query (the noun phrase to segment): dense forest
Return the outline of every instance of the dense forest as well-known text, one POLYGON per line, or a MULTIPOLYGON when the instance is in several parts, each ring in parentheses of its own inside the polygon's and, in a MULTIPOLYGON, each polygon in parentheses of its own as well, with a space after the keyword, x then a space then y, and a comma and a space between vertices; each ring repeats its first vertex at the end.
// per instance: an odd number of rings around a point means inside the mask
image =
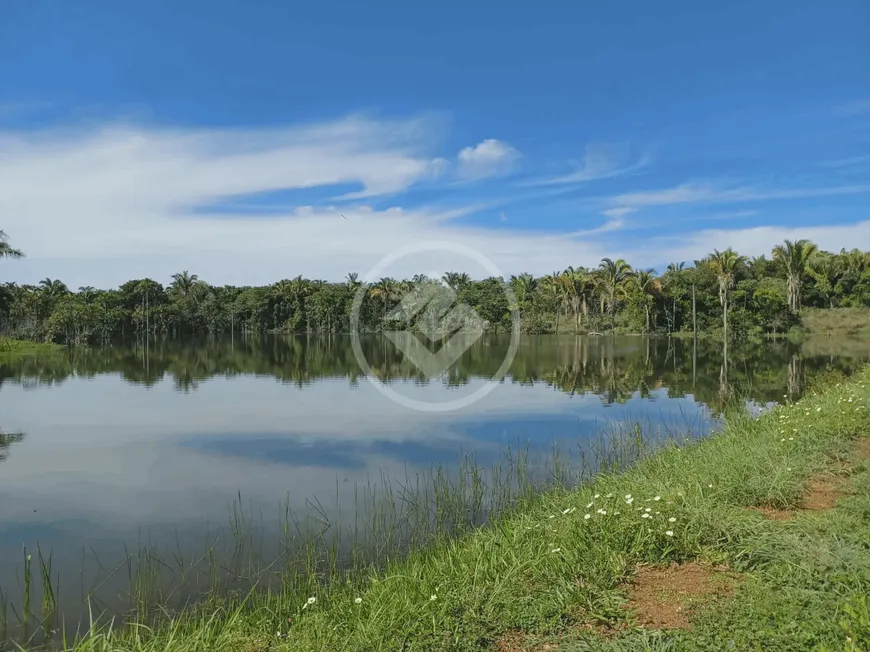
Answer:
MULTIPOLYGON (((175 274, 167 287, 152 279, 133 279, 114 289, 79 288, 74 291, 59 280, 46 278, 36 285, 0 284, 0 334, 21 338, 66 343, 108 341, 123 336, 160 335, 285 332, 334 333, 349 332, 354 299, 360 295, 359 329, 368 332, 397 329, 405 296, 434 290, 474 309, 481 327, 496 333, 512 329, 512 314, 519 314, 523 332, 711 333, 729 338, 768 333, 782 333, 799 324, 803 307, 870 306, 870 254, 856 250, 833 253, 820 250, 810 241, 800 240, 776 246, 769 257, 747 258, 730 249, 718 251, 692 263, 671 263, 661 275, 652 269, 636 269, 624 260, 603 259, 597 268, 570 268, 538 278, 530 274, 475 280, 465 273, 451 271, 438 280, 419 275, 405 280, 386 278, 365 286, 353 272, 342 283, 298 277, 259 287, 214 286, 186 271, 175 274)), ((25 255, 10 245, 7 236, 0 231, 0 258, 12 259, 25 255)))

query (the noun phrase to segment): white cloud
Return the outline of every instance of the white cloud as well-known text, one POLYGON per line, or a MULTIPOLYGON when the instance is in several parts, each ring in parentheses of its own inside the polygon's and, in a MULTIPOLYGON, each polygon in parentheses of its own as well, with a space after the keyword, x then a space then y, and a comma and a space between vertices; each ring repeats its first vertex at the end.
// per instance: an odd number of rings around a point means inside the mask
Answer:
POLYGON ((584 160, 579 169, 572 173, 540 182, 533 185, 544 185, 567 184, 583 182, 599 179, 616 177, 636 171, 645 167, 650 164, 650 158, 646 155, 634 162, 626 165, 625 163, 630 157, 629 146, 603 142, 601 143, 592 143, 586 146, 584 160))
POLYGON ((457 172, 460 177, 467 179, 478 179, 507 173, 513 170, 520 157, 520 153, 509 145, 496 139, 486 139, 474 147, 467 147, 461 150, 458 155, 458 167, 457 172))
POLYGON ((770 255, 772 248, 786 240, 809 239, 824 250, 837 251, 844 247, 870 250, 870 220, 851 224, 792 227, 780 226, 760 226, 741 229, 709 229, 674 237, 662 237, 635 253, 636 257, 645 264, 658 264, 666 260, 692 260, 699 259, 716 249, 721 250, 731 247, 747 256, 770 255))
POLYGON ((719 192, 710 184, 694 184, 688 183, 675 187, 656 191, 625 193, 612 198, 612 203, 623 206, 635 207, 667 205, 705 201, 715 198, 719 192))
MULTIPOLYGON (((270 191, 319 188, 326 194, 334 184, 360 184, 362 195, 396 193, 429 176, 439 161, 425 154, 425 122, 381 122, 352 118, 334 123, 273 130, 163 129, 123 126, 76 132, 56 130, 24 134, 0 133, 0 225, 28 258, 2 262, 3 280, 32 283, 47 276, 64 280, 70 285, 115 286, 131 278, 151 277, 165 283, 173 273, 186 269, 213 283, 261 284, 299 275, 339 280, 350 270, 364 274, 386 255, 410 244, 433 241, 459 242, 488 256, 507 274, 522 270, 544 273, 556 262, 566 265, 595 260, 606 254, 594 243, 572 241, 559 234, 474 227, 456 220, 475 206, 459 206, 453 210, 377 209, 364 205, 332 207, 329 198, 319 204, 258 214, 238 207, 215 215, 201 208, 221 202, 251 204, 247 196, 270 191)), ((412 275, 423 269, 465 269, 480 277, 486 272, 455 256, 435 252, 399 261, 389 272, 395 276, 412 275)), ((490 144, 474 148, 477 153, 504 151, 490 144)))
MULTIPOLYGON (((473 225, 460 217, 491 207, 471 203, 444 209, 371 206, 364 203, 335 205, 330 196, 357 185, 351 196, 395 196, 412 185, 434 178, 445 162, 429 152, 430 129, 425 120, 384 121, 350 118, 336 122, 269 130, 175 129, 116 126, 75 132, 59 130, 0 134, 0 226, 28 256, 22 261, 0 261, 1 279, 32 284, 45 277, 60 278, 71 286, 112 287, 132 278, 150 277, 166 284, 172 274, 185 269, 214 284, 265 284, 298 275, 339 281, 352 270, 364 276, 385 256, 410 245, 435 241, 462 244, 490 258, 505 276, 526 271, 541 275, 557 267, 597 264, 603 256, 668 260, 673 256, 641 243, 595 237, 624 228, 624 216, 641 207, 728 197, 763 199, 870 192, 870 186, 785 190, 722 190, 711 185, 687 184, 670 190, 619 195, 598 208, 609 219, 603 225, 577 233, 473 225), (306 206, 298 206, 291 194, 266 212, 253 209, 250 197, 262 192, 304 190, 306 206), (221 214, 209 213, 204 207, 225 202, 221 214), (313 189, 325 196, 320 202, 310 196, 313 189)), ((490 273, 465 257, 440 250, 404 257, 386 271, 392 277, 409 277, 424 270, 463 270, 478 278, 490 273)), ((700 257, 712 246, 728 246, 703 232, 662 243, 662 247, 691 250, 700 257)), ((467 161, 500 159, 492 153, 509 146, 486 140, 466 154, 467 161)), ((837 246, 860 246, 861 238, 849 231, 833 227, 837 246)), ((765 249, 787 236, 777 232, 765 249)), ((831 239, 813 236, 821 244, 831 239)))
POLYGON ((609 202, 618 207, 634 207, 634 208, 708 202, 717 203, 807 198, 870 193, 870 185, 858 185, 806 188, 763 189, 750 187, 722 188, 710 183, 686 183, 675 187, 653 191, 626 193, 612 197, 609 202))
POLYGON ((618 207, 602 211, 602 214, 608 217, 613 218, 620 218, 637 210, 637 208, 624 206, 622 207, 618 207))

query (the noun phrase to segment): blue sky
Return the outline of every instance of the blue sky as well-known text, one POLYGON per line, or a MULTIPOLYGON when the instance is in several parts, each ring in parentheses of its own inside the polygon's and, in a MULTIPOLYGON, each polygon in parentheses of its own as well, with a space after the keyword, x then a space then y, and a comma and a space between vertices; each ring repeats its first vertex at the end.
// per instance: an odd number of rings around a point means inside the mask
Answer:
MULTIPOLYGON (((866 2, 594 3, 363 3, 211 2, 76 3, 38 1, 3 4, 0 26, 0 227, 29 255, 25 261, 3 263, 2 278, 28 283, 50 275, 77 285, 110 286, 141 275, 163 280, 184 268, 216 283, 264 283, 301 274, 337 280, 350 270, 364 274, 382 258, 415 243, 458 242, 487 257, 506 274, 596 264, 602 256, 624 256, 637 265, 659 267, 731 245, 750 255, 762 254, 784 238, 809 237, 830 249, 870 246, 870 6, 866 2)), ((388 273, 393 276, 458 268, 483 276, 478 264, 441 249, 400 259, 388 273)))

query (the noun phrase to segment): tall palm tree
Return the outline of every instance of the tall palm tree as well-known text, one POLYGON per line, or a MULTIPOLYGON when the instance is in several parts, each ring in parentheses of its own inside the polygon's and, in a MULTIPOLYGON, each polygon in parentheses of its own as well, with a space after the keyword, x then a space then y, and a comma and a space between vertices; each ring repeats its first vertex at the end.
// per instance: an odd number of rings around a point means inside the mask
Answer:
POLYGON ((728 296, 730 291, 734 287, 736 274, 745 261, 745 257, 736 253, 731 247, 723 251, 716 250, 707 258, 707 263, 715 274, 718 282, 720 303, 723 309, 723 337, 727 339, 728 296))
POLYGON ((754 279, 759 280, 764 276, 765 270, 765 266, 769 263, 764 255, 760 256, 757 256, 747 259, 747 266, 751 275, 754 279))
POLYGON ((807 239, 793 241, 785 240, 783 245, 777 245, 773 250, 773 257, 785 274, 787 282, 788 304, 793 314, 799 314, 801 307, 802 286, 806 273, 808 263, 813 255, 818 251, 818 247, 807 239))
POLYGON ((585 267, 569 267, 559 276, 562 289, 563 303, 566 307, 570 307, 575 317, 575 326, 579 330, 581 322, 581 315, 588 318, 589 304, 592 299, 595 288, 595 279, 591 272, 585 267))
POLYGON ((655 278, 655 269, 637 270, 634 275, 634 282, 637 289, 640 292, 645 311, 646 321, 646 332, 650 332, 650 322, 651 306, 654 305, 655 298, 659 293, 661 289, 661 279, 655 278))
POLYGON ((617 304, 620 298, 625 295, 626 287, 633 274, 631 266, 623 259, 614 260, 604 257, 599 266, 597 272, 598 286, 603 306, 609 310, 611 321, 611 329, 615 331, 615 316, 617 304))
POLYGON ((471 277, 466 273, 448 272, 443 275, 442 280, 457 293, 463 286, 464 286, 471 282, 471 277))
POLYGON ((385 321, 389 302, 392 300, 396 293, 394 279, 388 277, 386 278, 382 278, 370 288, 369 293, 371 296, 380 298, 383 306, 383 317, 385 321))
POLYGON ((12 248, 8 243, 9 237, 4 231, 0 230, 0 258, 8 258, 19 259, 24 257, 24 253, 20 250, 12 248))
POLYGON ((91 303, 96 296, 97 292, 95 288, 91 286, 81 286, 78 290, 79 294, 86 303, 91 303))
POLYGON ((555 331, 558 335, 560 318, 563 308, 562 297, 561 276, 557 271, 547 275, 541 279, 541 285, 545 295, 555 310, 555 331))
POLYGON ((686 264, 683 260, 679 262, 673 262, 669 264, 663 277, 668 285, 668 290, 672 297, 671 326, 671 330, 676 330, 676 313, 677 301, 682 298, 685 293, 684 286, 678 280, 681 274, 686 271, 686 264))
POLYGON ((39 282, 40 291, 44 296, 50 299, 56 299, 69 293, 68 287, 61 280, 53 280, 49 278, 46 278, 39 282))
POLYGON ((170 286, 171 291, 183 297, 188 296, 191 292, 199 279, 196 274, 190 275, 186 269, 183 272, 174 274, 172 277, 173 280, 170 286))
POLYGON ((817 291, 822 294, 829 306, 833 309, 833 301, 834 289, 843 271, 843 265, 841 257, 825 252, 819 252, 810 259, 807 269, 807 273, 814 279, 817 291))
POLYGON ((509 283, 517 298, 521 304, 525 302, 537 286, 537 281, 533 275, 529 273, 523 273, 519 275, 511 275, 509 283))

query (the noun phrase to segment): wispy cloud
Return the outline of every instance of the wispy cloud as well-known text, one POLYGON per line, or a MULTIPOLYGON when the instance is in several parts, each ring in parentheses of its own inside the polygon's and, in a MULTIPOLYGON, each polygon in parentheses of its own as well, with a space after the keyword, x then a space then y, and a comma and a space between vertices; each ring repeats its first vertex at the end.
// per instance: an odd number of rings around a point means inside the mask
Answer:
POLYGON ((838 105, 832 108, 832 113, 838 117, 851 117, 866 114, 870 114, 870 99, 865 99, 861 100, 853 101, 838 105))
MULTIPOLYGON (((418 137, 420 125, 353 118, 336 122, 275 130, 189 129, 158 129, 126 125, 84 131, 0 132, 0 209, 4 229, 29 256, 7 272, 16 280, 30 283, 46 276, 61 277, 71 285, 113 286, 130 278, 149 276, 162 281, 183 268, 216 283, 266 283, 297 274, 339 280, 349 271, 367 272, 384 256, 407 245, 435 241, 459 242, 490 257, 507 272, 525 269, 544 273, 556 260, 565 266, 578 259, 597 259, 606 253, 594 242, 576 242, 552 232, 479 227, 454 218, 481 209, 472 200, 451 209, 400 208, 397 194, 430 175, 434 161, 418 137), (265 216, 240 207, 211 214, 202 207, 238 201, 256 193, 311 188, 326 188, 355 183, 361 186, 358 196, 395 196, 395 208, 377 209, 362 203, 340 208, 327 205, 292 206, 292 193, 280 196, 285 208, 265 216)), ((465 268, 469 261, 439 253, 410 257, 394 270, 395 276, 412 275, 423 269, 465 268)), ((472 148, 470 159, 492 160, 486 153, 505 151, 491 144, 472 148)))
POLYGON ((554 178, 534 182, 530 185, 554 185, 580 183, 598 179, 609 178, 625 175, 645 167, 651 162, 648 154, 630 163, 630 148, 626 144, 608 143, 602 143, 587 144, 583 162, 574 172, 554 178))
POLYGON ((458 166, 457 171, 458 176, 465 179, 477 179, 504 174, 513 171, 520 157, 519 151, 507 144, 497 139, 486 139, 474 147, 466 147, 459 152, 457 159, 458 166))
POLYGON ((731 247, 747 256, 769 255, 772 248, 787 239, 809 239, 825 250, 836 251, 845 246, 859 248, 863 250, 870 249, 870 220, 857 223, 794 227, 765 225, 739 229, 706 229, 692 233, 656 238, 646 247, 632 254, 640 260, 650 264, 658 264, 665 260, 692 260, 697 259, 716 249, 722 250, 731 247))
MULTIPOLYGON (((504 273, 547 273, 555 267, 597 264, 603 256, 636 258, 640 264, 654 264, 691 250, 698 258, 711 243, 744 242, 757 249, 756 234, 763 233, 765 246, 793 231, 774 227, 742 237, 730 231, 684 232, 656 247, 626 238, 627 216, 646 207, 683 203, 870 193, 870 185, 791 189, 732 187, 711 183, 695 183, 657 190, 577 200, 606 219, 600 226, 573 233, 535 228, 510 228, 490 220, 487 227, 459 217, 485 211, 492 215, 508 207, 468 193, 466 200, 450 208, 403 206, 409 187, 444 176, 455 178, 461 159, 494 171, 508 145, 485 140, 449 166, 434 153, 426 120, 380 121, 353 117, 333 122, 267 130, 157 128, 118 124, 86 130, 0 132, 0 225, 29 256, 4 267, 4 279, 31 283, 47 276, 62 278, 71 285, 115 286, 131 278, 151 277, 166 283, 172 274, 186 268, 213 283, 260 284, 298 275, 337 280, 352 270, 364 275, 385 256, 410 245, 431 242, 458 242, 489 257, 504 273), (294 204, 294 191, 315 188, 325 196, 337 187, 359 187, 346 197, 358 197, 352 205, 310 199, 294 204), (244 205, 254 194, 284 191, 267 216, 244 205), (378 197, 378 207, 367 205, 363 197, 378 197), (222 205, 219 216, 204 207, 222 205)), ((429 270, 463 269, 476 276, 487 274, 462 256, 439 251, 406 257, 387 273, 398 278, 429 270)), ((869 237, 850 227, 835 227, 832 236, 818 237, 820 244, 838 240, 838 246, 858 246, 869 237)), ((816 230, 794 231, 804 237, 817 237, 816 230)))
POLYGON ((679 186, 653 191, 626 193, 609 198, 610 203, 619 208, 637 208, 696 203, 718 203, 793 199, 870 193, 870 184, 808 188, 774 188, 768 189, 752 187, 723 188, 711 183, 686 183, 679 186))
POLYGON ((634 207, 625 206, 614 208, 603 210, 602 214, 608 217, 613 218, 620 218, 633 212, 634 212, 638 209, 634 207))

